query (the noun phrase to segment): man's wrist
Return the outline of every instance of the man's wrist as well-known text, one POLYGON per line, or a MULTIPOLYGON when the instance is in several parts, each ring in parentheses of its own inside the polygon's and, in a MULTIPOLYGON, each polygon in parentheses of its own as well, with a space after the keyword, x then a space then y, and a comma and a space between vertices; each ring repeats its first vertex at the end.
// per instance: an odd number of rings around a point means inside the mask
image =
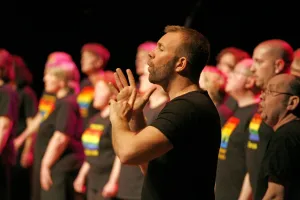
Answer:
POLYGON ((49 163, 43 160, 42 161, 41 166, 42 168, 46 168, 50 169, 50 167, 49 163))

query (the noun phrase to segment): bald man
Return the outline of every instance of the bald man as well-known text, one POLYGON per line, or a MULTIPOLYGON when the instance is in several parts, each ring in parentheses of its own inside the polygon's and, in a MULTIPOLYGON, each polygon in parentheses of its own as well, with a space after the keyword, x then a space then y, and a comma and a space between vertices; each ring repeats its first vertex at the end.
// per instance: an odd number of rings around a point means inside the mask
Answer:
POLYGON ((256 79, 256 85, 262 89, 272 77, 278 74, 283 73, 289 72, 290 66, 293 60, 293 50, 291 46, 286 42, 282 40, 275 39, 273 40, 268 40, 261 43, 254 49, 253 56, 254 63, 251 69, 255 75, 256 79))
POLYGON ((299 158, 300 152, 300 114, 299 110, 300 98, 300 79, 294 75, 284 74, 275 76, 271 79, 261 96, 262 100, 261 104, 262 108, 262 118, 268 125, 272 127, 275 132, 272 136, 268 144, 263 162, 260 168, 259 176, 260 180, 254 200, 262 200, 276 199, 293 200, 300 199, 300 162, 299 158))
MULTIPOLYGON (((254 62, 251 68, 251 70, 254 74, 256 86, 262 89, 266 86, 269 80, 273 77, 278 74, 289 72, 290 66, 293 59, 293 50, 291 46, 286 41, 275 39, 271 40, 267 40, 262 42, 255 47, 252 57, 254 62)), ((248 129, 249 131, 249 135, 246 152, 247 166, 248 173, 247 174, 244 181, 244 185, 241 194, 242 199, 247 199, 256 192, 259 170, 259 166, 261 165, 265 152, 268 143, 273 132, 272 128, 263 122, 260 115, 260 108, 251 120, 248 129)))
POLYGON ((296 77, 300 77, 300 49, 297 49, 294 53, 294 57, 293 61, 291 65, 291 69, 290 73, 293 75, 298 76, 296 77))

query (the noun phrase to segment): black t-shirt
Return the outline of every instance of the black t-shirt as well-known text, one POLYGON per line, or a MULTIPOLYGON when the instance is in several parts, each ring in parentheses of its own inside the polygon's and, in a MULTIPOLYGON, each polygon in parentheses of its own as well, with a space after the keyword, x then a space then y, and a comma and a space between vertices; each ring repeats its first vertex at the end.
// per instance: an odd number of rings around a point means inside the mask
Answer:
POLYGON ((238 199, 242 186, 245 175, 247 171, 246 166, 246 147, 248 139, 248 129, 250 121, 257 110, 257 104, 253 104, 248 106, 237 109, 233 115, 228 120, 222 128, 222 138, 220 147, 218 164, 216 182, 216 200, 238 199))
POLYGON ((233 98, 234 97, 229 96, 227 97, 226 98, 224 104, 232 111, 234 112, 238 107, 237 101, 233 98))
POLYGON ((9 135, 8 139, 0 157, 0 164, 9 165, 11 165, 15 163, 15 153, 14 149, 13 140, 15 137, 17 125, 18 113, 18 97, 17 93, 13 89, 11 85, 7 84, 0 86, 0 116, 4 116, 9 118, 13 124, 13 126, 9 135))
POLYGON ((17 131, 17 136, 21 134, 23 132, 27 125, 26 122, 27 118, 32 118, 36 115, 38 106, 37 105, 37 98, 35 92, 28 86, 24 86, 26 87, 20 88, 17 91, 19 99, 19 115, 17 131))
MULTIPOLYGON (((141 198, 141 194, 144 178, 144 176, 141 171, 140 167, 136 166, 124 165, 122 165, 119 178, 119 187, 118 194, 117 196, 122 199, 135 199, 139 200, 141 198)), ((150 108, 149 102, 145 107, 143 112, 145 116, 146 122, 148 125, 152 123, 157 117, 160 112, 165 105, 166 104, 163 104, 154 108, 150 108)))
MULTIPOLYGON (((33 118, 36 115, 37 111, 37 98, 35 92, 28 86, 23 87, 18 89, 17 90, 19 101, 19 115, 17 127, 16 136, 18 136, 24 131, 27 126, 27 121, 25 121, 29 118, 33 118)), ((18 152, 17 157, 17 163, 20 159, 20 157, 23 150, 24 145, 22 145, 18 152)))
POLYGON ((256 113, 252 119, 249 125, 249 135, 247 147, 246 152, 246 163, 248 172, 250 176, 250 181, 252 189, 252 193, 255 194, 258 178, 260 168, 266 148, 271 136, 274 132, 272 128, 264 123, 261 118, 260 114, 256 113))
POLYGON ((77 101, 79 105, 80 109, 80 112, 83 119, 83 123, 84 129, 87 128, 89 121, 95 114, 99 112, 96 108, 93 107, 94 91, 94 87, 87 77, 86 79, 82 80, 81 84, 80 85, 80 92, 77 97, 77 101))
POLYGON ((214 186, 217 162, 217 157, 219 149, 221 134, 220 119, 216 108, 206 91, 194 91, 175 98, 169 102, 165 106, 151 125, 160 130, 169 140, 173 144, 173 149, 161 156, 150 161, 148 166, 148 170, 146 174, 142 191, 142 200, 188 199, 199 199, 214 200, 214 186))
POLYGON ((44 91, 39 101, 38 109, 39 113, 43 116, 43 121, 51 114, 55 107, 56 97, 56 96, 52 94, 48 93, 44 91))
POLYGON ((221 124, 221 126, 223 126, 229 118, 233 115, 233 111, 228 108, 225 104, 225 103, 218 105, 217 108, 220 118, 221 124))
POLYGON ((149 125, 156 119, 158 115, 161 111, 166 105, 166 103, 162 103, 164 104, 158 106, 154 108, 152 108, 151 109, 150 104, 146 104, 146 105, 143 111, 146 121, 147 125, 149 125))
POLYGON ((98 112, 96 115, 92 117, 89 123, 87 128, 82 135, 82 141, 87 162, 89 163, 91 167, 89 171, 88 178, 88 187, 94 189, 99 190, 97 189, 102 189, 107 182, 109 178, 113 165, 115 159, 115 155, 112 144, 111 131, 111 125, 110 121, 108 117, 102 118, 98 112))
POLYGON ((293 200, 300 199, 300 181, 300 161, 299 157, 300 153, 300 120, 295 120, 285 124, 276 130, 272 135, 267 148, 261 169, 259 179, 263 179, 264 181, 258 183, 257 188, 255 196, 255 200, 259 200, 263 199, 268 187, 268 181, 276 183, 284 186, 284 200, 293 200))
POLYGON ((79 111, 79 107, 76 101, 75 95, 70 94, 62 98, 56 100, 55 107, 48 117, 41 123, 39 130, 37 134, 35 146, 34 151, 35 155, 34 159, 36 164, 40 163, 45 153, 50 140, 56 131, 63 133, 70 137, 69 143, 67 147, 60 157, 56 162, 51 168, 52 172, 59 171, 67 171, 77 169, 79 169, 84 159, 84 155, 83 148, 81 141, 82 125, 82 120, 79 111))

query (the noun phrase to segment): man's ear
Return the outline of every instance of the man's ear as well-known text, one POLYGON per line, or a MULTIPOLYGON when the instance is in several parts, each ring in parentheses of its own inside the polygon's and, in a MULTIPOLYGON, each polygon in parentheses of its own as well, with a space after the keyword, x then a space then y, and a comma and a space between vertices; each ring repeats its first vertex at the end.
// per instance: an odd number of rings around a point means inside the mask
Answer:
POLYGON ((102 68, 104 63, 103 59, 99 57, 96 62, 95 65, 97 69, 102 68))
POLYGON ((178 72, 183 72, 187 67, 187 62, 188 62, 186 57, 180 57, 176 63, 175 71, 178 72))
POLYGON ((287 107, 286 109, 290 111, 292 111, 296 110, 296 109, 299 105, 300 100, 298 96, 290 96, 288 102, 287 107))
POLYGON ((284 69, 284 67, 285 63, 283 59, 277 59, 275 62, 275 74, 277 74, 281 73, 284 69))
POLYGON ((62 80, 60 80, 58 81, 60 88, 64 88, 68 86, 67 85, 66 81, 62 80))

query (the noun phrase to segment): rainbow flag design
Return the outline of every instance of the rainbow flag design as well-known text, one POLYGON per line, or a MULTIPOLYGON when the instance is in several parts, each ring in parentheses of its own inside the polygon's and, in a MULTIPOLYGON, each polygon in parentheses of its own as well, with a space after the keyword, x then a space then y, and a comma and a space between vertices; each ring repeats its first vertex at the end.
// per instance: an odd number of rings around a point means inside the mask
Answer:
POLYGON ((48 94, 43 94, 43 95, 40 100, 39 102, 39 106, 38 107, 39 111, 42 115, 43 117, 43 121, 49 116, 54 109, 55 107, 56 97, 52 95, 48 94))
POLYGON ((88 128, 86 129, 82 135, 82 141, 86 157, 87 156, 98 156, 99 154, 99 143, 103 132, 105 127, 101 124, 90 124, 88 128))
POLYGON ((88 115, 88 111, 89 107, 93 100, 94 96, 94 88, 91 86, 86 86, 88 87, 84 87, 78 95, 77 97, 77 101, 79 105, 80 109, 81 116, 84 118, 86 118, 88 115))
POLYGON ((226 155, 229 139, 232 133, 236 128, 240 121, 239 119, 233 116, 229 118, 225 124, 222 129, 222 133, 221 144, 218 157, 219 157, 220 160, 226 160, 226 155))
POLYGON ((253 117, 249 125, 249 138, 247 146, 250 149, 256 150, 258 148, 259 138, 259 129, 262 122, 262 120, 260 114, 256 113, 253 117))

